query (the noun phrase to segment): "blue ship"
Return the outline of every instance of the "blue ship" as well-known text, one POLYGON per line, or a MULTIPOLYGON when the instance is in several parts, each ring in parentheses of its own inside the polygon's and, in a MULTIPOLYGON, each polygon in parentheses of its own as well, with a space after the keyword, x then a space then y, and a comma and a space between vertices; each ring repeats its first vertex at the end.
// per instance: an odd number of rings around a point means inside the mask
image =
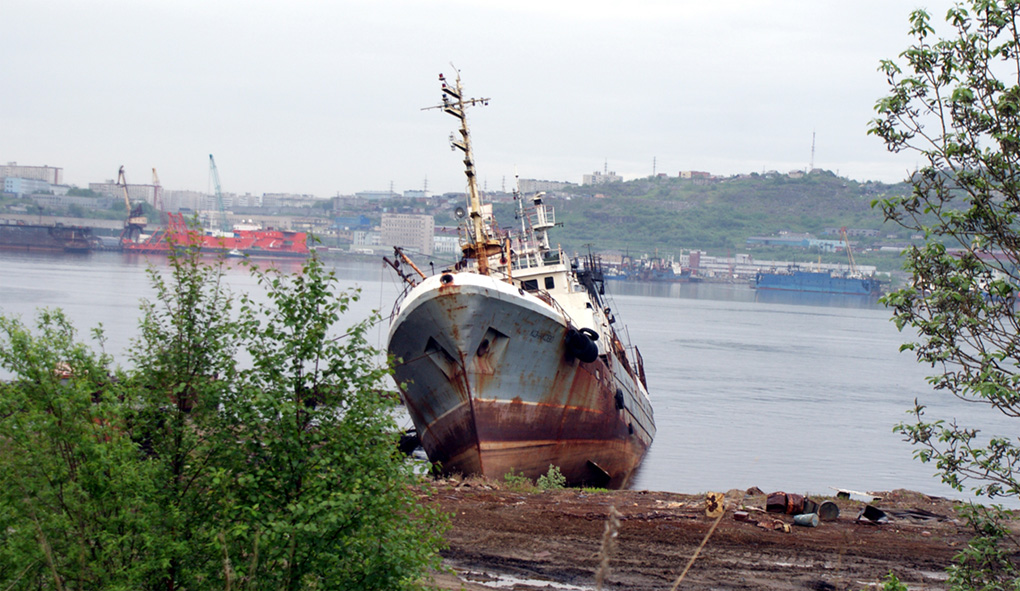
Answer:
POLYGON ((800 292, 825 293, 870 296, 879 296, 881 292, 880 282, 873 277, 863 275, 859 273, 836 273, 828 271, 807 271, 792 267, 785 270, 775 270, 758 272, 755 278, 755 289, 762 290, 774 290, 800 292))

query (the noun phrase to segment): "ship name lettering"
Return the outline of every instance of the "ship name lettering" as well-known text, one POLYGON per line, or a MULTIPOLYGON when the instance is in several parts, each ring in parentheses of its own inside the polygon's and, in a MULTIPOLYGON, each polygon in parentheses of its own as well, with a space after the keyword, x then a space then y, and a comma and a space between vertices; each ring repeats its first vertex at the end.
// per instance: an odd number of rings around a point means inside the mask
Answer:
POLYGON ((532 338, 540 339, 542 341, 547 343, 552 342, 552 335, 548 333, 543 333, 536 330, 532 330, 530 334, 532 338))

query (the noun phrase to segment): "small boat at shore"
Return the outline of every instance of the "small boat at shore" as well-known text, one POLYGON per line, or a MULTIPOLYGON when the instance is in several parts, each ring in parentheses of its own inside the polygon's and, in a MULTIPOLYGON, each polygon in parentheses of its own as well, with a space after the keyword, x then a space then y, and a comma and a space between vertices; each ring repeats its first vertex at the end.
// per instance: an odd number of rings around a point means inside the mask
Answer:
POLYGON ((477 474, 499 479, 510 473, 534 479, 556 467, 569 484, 621 488, 627 485, 654 438, 655 426, 641 354, 615 329, 616 319, 604 300, 604 280, 599 260, 592 255, 571 258, 559 248, 551 248, 547 232, 556 225, 554 212, 540 193, 527 198, 516 194, 521 230, 502 231, 478 191, 466 114, 467 107, 488 103, 488 99, 464 99, 459 75, 453 84, 440 75, 443 103, 435 107, 460 119, 459 137, 452 145, 463 152, 468 185, 467 208, 461 229, 461 258, 456 264, 427 276, 398 248, 392 265, 404 280, 406 287, 394 306, 387 347, 401 395, 429 460, 446 473, 477 474))

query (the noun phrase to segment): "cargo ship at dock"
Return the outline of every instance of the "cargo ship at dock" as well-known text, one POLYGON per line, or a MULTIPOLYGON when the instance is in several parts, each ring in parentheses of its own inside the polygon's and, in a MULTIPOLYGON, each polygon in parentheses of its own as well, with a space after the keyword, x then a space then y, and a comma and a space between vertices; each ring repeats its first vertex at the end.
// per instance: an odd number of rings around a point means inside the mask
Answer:
POLYGON ((785 269, 762 271, 755 274, 754 289, 765 291, 778 291, 868 296, 877 297, 881 295, 881 284, 876 278, 856 272, 837 272, 825 270, 805 270, 792 266, 785 269))
POLYGON ((617 332, 616 319, 604 300, 604 278, 599 260, 591 255, 578 260, 551 246, 547 232, 556 225, 554 212, 539 193, 528 198, 516 194, 520 231, 502 231, 492 216, 491 206, 483 204, 478 190, 466 114, 467 107, 488 103, 488 99, 464 99, 459 75, 452 85, 441 75, 443 103, 435 107, 460 119, 459 137, 452 145, 463 152, 468 186, 468 206, 461 230, 461 260, 428 276, 398 248, 394 262, 386 259, 404 281, 405 289, 394 305, 387 346, 402 399, 429 460, 446 473, 477 474, 499 479, 511 472, 534 480, 556 466, 568 484, 625 488, 655 437, 655 425, 640 351, 624 343, 626 332, 617 332))
POLYGON ((88 252, 99 247, 100 239, 94 235, 91 227, 58 224, 28 224, 21 222, 2 221, 0 225, 0 250, 38 251, 59 252, 88 252))
POLYGON ((199 248, 202 252, 230 256, 244 256, 254 258, 307 258, 310 254, 306 233, 272 229, 263 229, 252 226, 238 226, 227 232, 204 231, 188 223, 183 214, 168 213, 165 227, 158 230, 149 236, 122 240, 122 250, 127 253, 150 254, 168 254, 177 249, 188 248, 199 248))
POLYGON ((624 257, 621 264, 607 269, 606 274, 606 279, 622 281, 679 283, 699 282, 700 278, 694 276, 691 269, 683 267, 671 259, 649 258, 633 259, 629 257, 624 257))
MULTIPOLYGON (((125 206, 129 214, 120 237, 120 249, 126 253, 153 255, 168 255, 180 249, 198 249, 207 254, 215 254, 232 257, 269 258, 306 258, 310 255, 307 233, 268 228, 264 229, 252 224, 235 225, 232 229, 226 226, 226 216, 222 206, 222 198, 214 160, 210 154, 211 170, 216 179, 216 192, 225 229, 216 231, 204 230, 195 222, 190 221, 181 213, 165 213, 163 226, 150 235, 144 234, 147 221, 141 203, 131 204, 123 166, 119 170, 117 184, 122 187, 125 206)), ((153 184, 156 188, 154 202, 160 209, 160 188, 155 169, 153 169, 153 184)))
POLYGON ((838 270, 816 269, 803 269, 798 265, 792 264, 780 269, 774 268, 764 271, 759 271, 755 276, 753 287, 761 291, 777 291, 878 297, 882 294, 881 282, 873 275, 868 275, 857 267, 845 226, 840 231, 847 259, 847 266, 838 270))

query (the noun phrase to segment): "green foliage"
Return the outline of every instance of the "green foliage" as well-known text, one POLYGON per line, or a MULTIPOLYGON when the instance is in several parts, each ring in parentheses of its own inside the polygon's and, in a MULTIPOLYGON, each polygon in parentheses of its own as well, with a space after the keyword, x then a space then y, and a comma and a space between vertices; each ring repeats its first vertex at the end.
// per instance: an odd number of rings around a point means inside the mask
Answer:
POLYGON ((504 480, 511 490, 518 490, 520 491, 534 489, 534 483, 522 473, 516 473, 512 467, 509 472, 504 475, 504 480))
MULTIPOLYGON (((925 163, 912 177, 911 195, 878 199, 875 204, 887 219, 926 236, 926 243, 909 249, 905 267, 912 277, 911 284, 885 297, 899 329, 911 328, 919 338, 904 347, 937 371, 930 380, 936 390, 945 391, 967 401, 979 402, 1010 417, 1020 417, 1020 324, 1015 303, 1020 283, 1020 238, 1017 215, 1020 210, 1020 88, 1015 80, 997 74, 1014 69, 1019 37, 1013 24, 1020 15, 1020 6, 1010 1, 974 1, 954 6, 945 17, 954 35, 937 39, 928 14, 921 9, 911 14, 910 31, 916 42, 900 55, 900 61, 886 60, 880 65, 889 83, 890 93, 876 103, 877 116, 868 132, 882 138, 891 152, 912 151, 925 163)), ((910 422, 896 426, 917 448, 917 458, 936 465, 943 480, 961 491, 972 480, 974 493, 991 497, 1020 495, 1020 450, 1014 437, 987 436, 972 426, 926 418, 925 405, 917 402, 910 422)))
POLYGON ((1014 516, 1000 507, 987 507, 971 505, 961 509, 961 513, 975 533, 965 549, 954 557, 952 566, 947 569, 949 588, 955 591, 978 589, 985 590, 1020 590, 1020 571, 1015 561, 1017 542, 1005 524, 1014 516))
POLYGON ((566 479, 557 466, 550 464, 549 468, 546 474, 539 477, 536 481, 536 486, 541 490, 560 490, 566 487, 566 479))
POLYGON ((134 370, 112 371, 109 357, 77 342, 74 330, 59 312, 42 311, 35 334, 16 320, 0 318, 0 366, 15 379, 0 385, 0 589, 246 589, 419 589, 428 570, 437 566, 445 519, 430 502, 423 502, 412 464, 397 450, 393 392, 384 391, 385 376, 364 336, 373 318, 360 322, 338 338, 334 329, 358 293, 337 292, 335 277, 313 258, 296 277, 254 271, 269 303, 248 295, 235 299, 223 288, 221 268, 206 266, 193 251, 173 259, 169 276, 151 272, 157 299, 143 305, 143 317, 131 357, 134 370))
POLYGON ((886 576, 882 585, 883 591, 908 591, 908 587, 899 581, 898 577, 891 571, 886 576))
POLYGON ((153 531, 144 513, 152 511, 153 465, 138 461, 137 447, 124 432, 132 415, 130 407, 121 402, 130 395, 123 386, 123 376, 109 373, 109 358, 76 341, 76 333, 61 312, 45 310, 39 313, 36 336, 18 320, 0 317, 0 366, 16 378, 0 387, 0 584, 5 589, 53 588, 76 589, 124 588, 141 585, 155 573, 154 560, 138 560, 138 555, 160 555, 159 542, 148 535, 153 531))
POLYGON ((102 196, 89 188, 70 187, 67 192, 67 195, 72 196, 78 196, 97 197, 102 196))
MULTIPOLYGON (((881 229, 884 235, 896 230, 869 206, 873 199, 890 194, 907 194, 910 188, 904 184, 859 183, 824 171, 816 171, 798 179, 784 174, 752 175, 699 182, 676 178, 641 179, 608 185, 572 187, 565 191, 573 195, 570 200, 555 200, 557 220, 565 225, 556 231, 556 240, 571 250, 584 250, 584 244, 592 242, 592 228, 598 229, 597 247, 606 249, 629 250, 633 255, 641 253, 667 255, 685 249, 703 249, 717 255, 746 249, 746 238, 758 235, 772 235, 782 230, 813 233, 819 236, 828 227, 842 227, 881 229)), ((513 219, 511 211, 496 210, 498 220, 513 219)))
MULTIPOLYGON (((925 164, 912 177, 912 194, 875 200, 885 219, 925 235, 925 244, 909 248, 905 265, 913 279, 909 285, 883 298, 899 328, 916 332, 917 340, 902 346, 936 371, 930 380, 934 388, 1014 418, 1020 417, 1020 319, 1016 303, 1020 281, 1020 219, 1020 88, 1014 76, 1020 41, 1016 25, 1020 4, 1004 0, 971 0, 951 8, 945 16, 952 35, 937 39, 928 14, 920 9, 911 14, 910 31, 916 42, 900 55, 900 61, 887 60, 880 63, 889 83, 890 93, 876 103, 877 116, 868 132, 881 138, 891 152, 913 151, 925 164)), ((942 480, 960 491, 969 485, 977 495, 1020 497, 1020 448, 1014 435, 986 435, 976 427, 926 416, 926 406, 916 400, 912 420, 894 427, 916 446, 915 457, 935 464, 942 480)), ((1009 515, 996 508, 973 507, 966 515, 976 535, 948 570, 951 589, 1018 589, 1020 577, 1013 559, 1019 546, 1002 523, 1009 515)))

